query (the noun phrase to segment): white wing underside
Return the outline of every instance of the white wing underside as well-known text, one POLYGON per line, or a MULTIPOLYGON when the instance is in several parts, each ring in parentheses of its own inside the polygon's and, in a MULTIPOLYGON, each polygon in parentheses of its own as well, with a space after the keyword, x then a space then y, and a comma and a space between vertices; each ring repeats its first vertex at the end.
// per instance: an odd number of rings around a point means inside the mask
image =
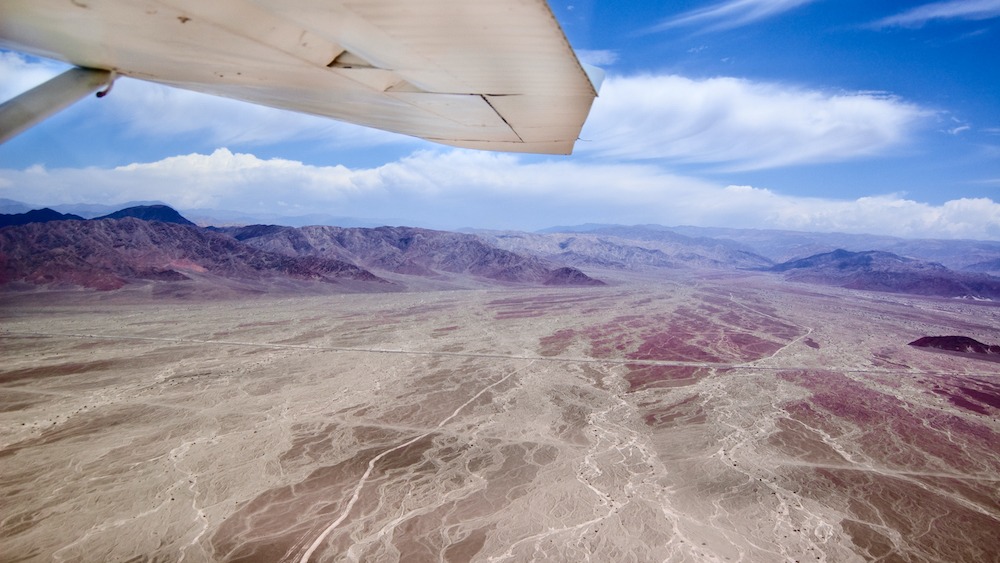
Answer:
POLYGON ((544 0, 3 0, 0 4, 0 43, 10 48, 88 68, 112 70, 121 75, 265 105, 319 115, 461 147, 502 151, 569 154, 597 94, 544 0))

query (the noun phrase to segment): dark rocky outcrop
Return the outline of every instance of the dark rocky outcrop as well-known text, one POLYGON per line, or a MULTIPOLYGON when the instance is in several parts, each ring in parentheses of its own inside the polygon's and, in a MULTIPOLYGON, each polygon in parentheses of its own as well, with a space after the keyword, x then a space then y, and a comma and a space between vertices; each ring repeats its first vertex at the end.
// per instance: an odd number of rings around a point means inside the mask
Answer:
POLYGON ((591 278, 581 271, 572 267, 562 267, 552 271, 548 279, 543 282, 544 285, 551 286, 600 286, 607 285, 602 281, 591 278))
POLYGON ((928 348, 965 354, 994 356, 1000 361, 1000 345, 990 345, 982 343, 972 338, 964 336, 926 336, 909 343, 910 346, 928 348))
POLYGON ((110 214, 95 218, 94 220, 109 219, 122 219, 128 217, 140 219, 147 221, 155 221, 185 225, 194 226, 195 224, 184 217, 174 209, 166 205, 142 205, 123 209, 110 214))

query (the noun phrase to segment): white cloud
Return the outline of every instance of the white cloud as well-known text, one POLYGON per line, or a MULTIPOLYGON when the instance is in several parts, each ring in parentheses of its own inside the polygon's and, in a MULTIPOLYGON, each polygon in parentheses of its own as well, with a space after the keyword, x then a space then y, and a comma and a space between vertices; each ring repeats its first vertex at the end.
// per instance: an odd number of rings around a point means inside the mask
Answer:
POLYGON ((65 64, 25 57, 17 53, 0 50, 0 101, 5 101, 46 81, 68 68, 65 64))
POLYGON ((632 224, 650 223, 853 232, 922 237, 1000 239, 1000 204, 988 199, 957 199, 938 206, 911 200, 895 194, 849 200, 793 197, 750 186, 723 186, 672 174, 657 166, 638 164, 605 164, 566 159, 536 161, 518 156, 459 150, 419 151, 405 158, 374 168, 349 168, 342 166, 314 166, 291 160, 265 159, 220 149, 210 154, 192 154, 114 168, 46 169, 38 165, 24 170, 0 170, 0 197, 43 204, 161 200, 179 208, 217 208, 251 213, 277 213, 291 216, 315 213, 360 217, 401 217, 410 223, 442 228, 474 227, 536 229, 553 225, 592 222, 632 224))
POLYGON ((880 154, 907 141, 911 132, 929 112, 916 106, 878 93, 832 94, 777 84, 723 77, 698 80, 677 76, 608 77, 580 138, 590 141, 578 143, 577 149, 607 157, 627 159, 664 159, 676 162, 720 165, 731 170, 760 169, 808 163, 840 161, 880 154))
POLYGON ((416 152, 410 156, 378 167, 350 169, 343 166, 313 166, 290 160, 266 159, 219 149, 211 154, 191 154, 113 168, 46 169, 38 165, 21 171, 0 169, 0 197, 42 204, 127 201, 160 199, 181 208, 213 207, 248 212, 271 210, 278 201, 296 201, 296 205, 287 212, 316 212, 323 209, 340 214, 424 217, 443 225, 462 226, 451 222, 473 220, 476 212, 494 224, 517 224, 537 199, 542 210, 547 204, 584 207, 609 200, 608 186, 616 182, 616 205, 622 207, 644 203, 662 182, 669 181, 693 191, 709 185, 693 180, 674 177, 652 167, 637 165, 575 165, 565 159, 528 164, 511 155, 458 150, 416 152), (520 208, 506 216, 490 202, 516 202, 520 208), (455 210, 466 207, 478 210, 469 215, 455 210), (572 190, 572 202, 566 196, 572 190))
POLYGON ((657 31, 684 26, 707 25, 708 30, 723 30, 747 25, 779 14, 809 3, 816 0, 728 0, 728 1, 686 12, 672 18, 668 19, 654 27, 651 31, 657 31))
POLYGON ((914 238, 939 238, 1000 239, 1000 204, 988 198, 963 198, 936 205, 911 200, 895 194, 865 197, 854 200, 833 200, 821 198, 801 198, 781 196, 765 190, 734 193, 727 189, 729 197, 737 198, 748 214, 757 214, 759 222, 772 228, 808 231, 860 233, 889 235, 914 238))
POLYGON ((601 67, 605 66, 609 66, 617 62, 619 58, 618 53, 612 50, 596 50, 580 49, 575 51, 579 59, 583 62, 592 65, 601 67))
POLYGON ((1000 17, 1000 0, 952 0, 948 1, 926 4, 883 19, 874 23, 873 27, 891 27, 895 26, 910 27, 920 27, 933 20, 952 19, 981 20, 1000 17))

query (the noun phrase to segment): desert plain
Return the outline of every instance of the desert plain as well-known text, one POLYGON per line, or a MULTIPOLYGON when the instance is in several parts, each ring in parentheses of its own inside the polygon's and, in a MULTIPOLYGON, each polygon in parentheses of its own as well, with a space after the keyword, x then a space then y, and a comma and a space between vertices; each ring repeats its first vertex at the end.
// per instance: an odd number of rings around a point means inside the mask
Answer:
POLYGON ((47 291, 4 294, 0 307, 0 561, 314 561, 612 561, 617 562, 1000 561, 1000 364, 909 347, 921 336, 957 334, 996 344, 1000 333, 1000 305, 854 291, 790 283, 764 274, 727 274, 619 278, 603 288, 518 288, 208 299, 47 291))

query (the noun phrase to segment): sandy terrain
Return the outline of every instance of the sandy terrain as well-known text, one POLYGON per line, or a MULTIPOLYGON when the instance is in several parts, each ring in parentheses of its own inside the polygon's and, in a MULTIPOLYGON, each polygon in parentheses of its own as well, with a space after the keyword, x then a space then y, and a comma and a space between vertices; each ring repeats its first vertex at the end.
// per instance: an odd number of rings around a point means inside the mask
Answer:
POLYGON ((994 344, 1000 331, 1000 306, 800 286, 758 276, 636 282, 603 288, 457 291, 135 304, 89 294, 47 303, 6 297, 0 308, 0 558, 4 561, 835 561, 1000 561, 1000 382, 996 364, 928 352, 905 345, 924 335, 959 334, 994 344))

